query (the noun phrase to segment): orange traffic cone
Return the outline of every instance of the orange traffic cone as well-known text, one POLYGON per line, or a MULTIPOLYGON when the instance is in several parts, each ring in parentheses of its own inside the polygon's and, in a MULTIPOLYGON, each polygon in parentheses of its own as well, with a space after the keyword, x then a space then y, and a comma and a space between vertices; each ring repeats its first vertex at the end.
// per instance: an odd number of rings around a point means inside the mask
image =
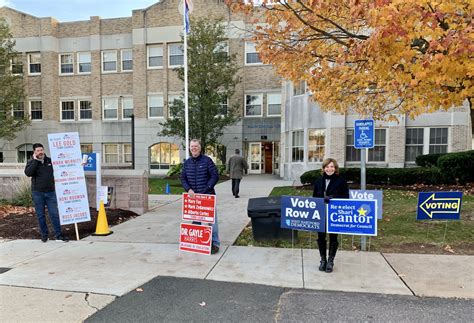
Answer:
POLYGON ((109 230, 106 214, 104 204, 102 200, 100 200, 100 205, 97 222, 96 227, 96 232, 91 235, 98 236, 106 236, 112 234, 113 232, 109 230))

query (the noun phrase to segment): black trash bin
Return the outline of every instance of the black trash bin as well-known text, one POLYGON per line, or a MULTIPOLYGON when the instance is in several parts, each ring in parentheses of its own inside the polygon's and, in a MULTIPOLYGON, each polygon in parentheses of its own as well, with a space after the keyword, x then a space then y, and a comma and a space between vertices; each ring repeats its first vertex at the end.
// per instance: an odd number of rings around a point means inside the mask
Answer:
POLYGON ((280 197, 262 197, 260 198, 255 198, 249 199, 247 211, 248 211, 248 215, 251 219, 252 225, 253 237, 255 241, 270 240, 283 240, 292 241, 292 238, 297 239, 299 233, 295 230, 280 228, 281 216, 281 201, 280 197), (293 238, 292 235, 292 230, 293 232, 293 238))

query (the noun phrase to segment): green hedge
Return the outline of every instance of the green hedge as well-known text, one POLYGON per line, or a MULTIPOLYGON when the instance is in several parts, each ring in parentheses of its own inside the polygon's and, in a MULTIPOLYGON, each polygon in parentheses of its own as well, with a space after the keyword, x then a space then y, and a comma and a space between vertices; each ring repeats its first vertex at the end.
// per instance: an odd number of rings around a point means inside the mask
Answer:
POLYGON ((415 161, 418 166, 423 167, 430 167, 437 166, 438 160, 441 157, 447 154, 443 153, 440 153, 442 154, 433 154, 421 155, 417 156, 415 161))
POLYGON ((449 182, 454 183, 461 183, 474 182, 474 150, 470 150, 470 151, 446 154, 440 157, 437 164, 438 167, 448 180, 449 182))

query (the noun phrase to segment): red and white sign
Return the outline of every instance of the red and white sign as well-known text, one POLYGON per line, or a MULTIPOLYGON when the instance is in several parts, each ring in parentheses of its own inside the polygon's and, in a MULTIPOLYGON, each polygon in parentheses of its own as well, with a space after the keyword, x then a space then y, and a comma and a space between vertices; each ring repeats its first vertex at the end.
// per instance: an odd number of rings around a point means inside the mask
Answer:
POLYGON ((200 194, 192 194, 192 198, 189 193, 183 193, 182 212, 182 219, 187 220, 210 223, 214 223, 215 219, 216 195, 200 194))
POLYGON ((183 223, 181 223, 180 228, 180 239, 179 250, 184 251, 196 253, 209 255, 211 254, 212 234, 212 227, 207 225, 198 225, 183 223))

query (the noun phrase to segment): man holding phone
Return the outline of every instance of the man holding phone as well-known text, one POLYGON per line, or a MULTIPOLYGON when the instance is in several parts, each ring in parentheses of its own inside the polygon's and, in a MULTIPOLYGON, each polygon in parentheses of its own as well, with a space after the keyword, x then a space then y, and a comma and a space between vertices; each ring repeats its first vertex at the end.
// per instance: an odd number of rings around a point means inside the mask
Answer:
POLYGON ((47 157, 44 151, 44 146, 40 143, 36 143, 32 146, 34 151, 32 158, 28 161, 24 171, 27 176, 31 177, 32 185, 32 196, 36 213, 39 223, 41 234, 41 239, 43 242, 47 242, 49 235, 48 227, 46 222, 45 213, 45 209, 47 206, 49 216, 54 229, 55 235, 57 241, 68 241, 68 239, 62 235, 55 189, 53 169, 51 158, 47 157))

